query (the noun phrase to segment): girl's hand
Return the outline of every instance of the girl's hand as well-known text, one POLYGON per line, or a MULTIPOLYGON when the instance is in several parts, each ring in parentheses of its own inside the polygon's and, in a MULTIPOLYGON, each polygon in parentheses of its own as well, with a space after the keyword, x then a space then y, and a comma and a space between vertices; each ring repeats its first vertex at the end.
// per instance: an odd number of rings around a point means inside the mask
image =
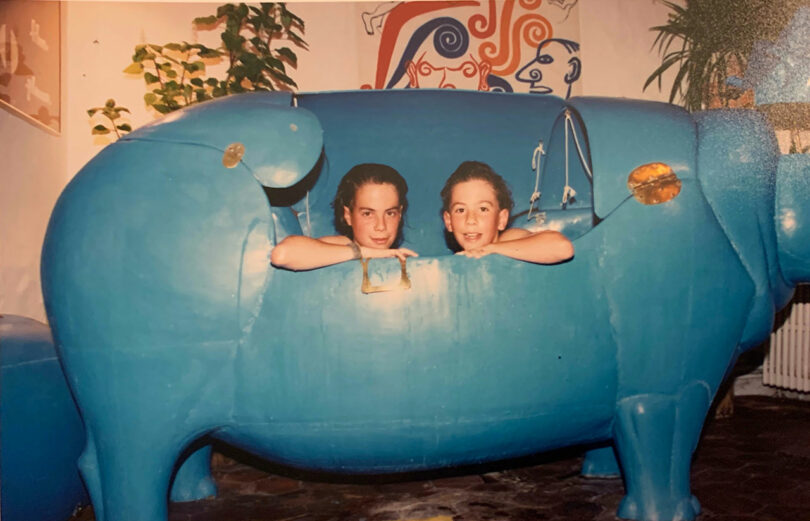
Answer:
POLYGON ((417 253, 407 248, 387 249, 378 249, 361 246, 360 248, 363 258, 381 258, 396 257, 403 261, 408 257, 418 257, 417 253))

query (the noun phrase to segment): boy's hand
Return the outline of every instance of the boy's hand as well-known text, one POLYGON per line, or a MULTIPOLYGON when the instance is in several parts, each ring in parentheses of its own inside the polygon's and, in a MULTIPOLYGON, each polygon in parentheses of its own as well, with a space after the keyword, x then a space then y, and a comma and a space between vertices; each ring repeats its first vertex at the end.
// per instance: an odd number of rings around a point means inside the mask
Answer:
POLYGON ((417 253, 407 248, 387 249, 378 249, 361 246, 360 248, 363 258, 381 258, 396 257, 403 261, 408 257, 418 257, 417 253))

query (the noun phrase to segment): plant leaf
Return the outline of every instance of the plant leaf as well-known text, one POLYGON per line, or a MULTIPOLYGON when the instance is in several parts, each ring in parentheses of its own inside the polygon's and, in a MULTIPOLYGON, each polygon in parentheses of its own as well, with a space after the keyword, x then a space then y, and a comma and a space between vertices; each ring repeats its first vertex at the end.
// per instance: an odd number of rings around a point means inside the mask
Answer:
POLYGON ((142 62, 133 62, 127 67, 123 70, 124 73, 131 74, 138 74, 142 73, 144 68, 142 62))
POLYGON ((232 51, 241 51, 243 45, 246 39, 239 34, 226 31, 222 33, 221 38, 227 50, 232 51))
POLYGON ((93 127, 92 131, 91 131, 93 135, 102 135, 110 133, 110 129, 109 129, 103 125, 97 125, 93 127))
POLYGON ((193 19, 193 23, 196 25, 212 25, 217 22, 219 18, 214 15, 203 17, 198 17, 193 19))
POLYGON ((275 51, 282 56, 288 59, 294 66, 297 65, 297 55, 290 49, 286 47, 281 47, 275 51))
POLYGON ((283 62, 278 59, 271 56, 267 56, 264 61, 270 69, 275 69, 285 74, 286 70, 283 62))
POLYGON ((286 84, 291 85, 297 87, 297 85, 291 78, 284 74, 278 71, 271 69, 267 69, 267 72, 276 79, 286 84))

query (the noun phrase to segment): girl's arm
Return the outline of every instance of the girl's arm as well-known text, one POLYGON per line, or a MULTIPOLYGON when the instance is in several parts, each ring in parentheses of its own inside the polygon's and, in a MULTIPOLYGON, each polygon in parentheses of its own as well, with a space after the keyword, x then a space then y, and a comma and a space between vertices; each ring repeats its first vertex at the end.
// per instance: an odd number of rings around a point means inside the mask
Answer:
MULTIPOLYGON (((314 269, 356 259, 355 250, 351 247, 352 241, 346 236, 328 236, 316 239, 298 235, 290 235, 276 245, 271 254, 271 261, 274 266, 294 271, 314 269)), ((403 259, 409 256, 418 256, 415 252, 407 248, 391 249, 377 249, 360 246, 360 253, 365 258, 398 257, 403 259)))
POLYGON ((549 230, 532 233, 526 230, 516 228, 507 230, 501 234, 498 241, 489 244, 479 249, 459 252, 459 254, 475 258, 479 258, 493 253, 528 262, 543 264, 553 264, 568 260, 574 256, 574 248, 572 242, 561 233, 549 230))

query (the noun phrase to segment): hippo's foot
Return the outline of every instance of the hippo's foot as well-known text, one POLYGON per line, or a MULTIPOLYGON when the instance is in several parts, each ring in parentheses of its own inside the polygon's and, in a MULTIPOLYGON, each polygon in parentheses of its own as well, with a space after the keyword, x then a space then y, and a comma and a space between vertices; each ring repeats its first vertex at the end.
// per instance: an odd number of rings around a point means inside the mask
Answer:
POLYGON ((103 503, 102 499, 101 482, 95 443, 92 433, 89 429, 87 432, 85 448, 79 458, 78 463, 79 470, 89 493, 90 499, 94 507, 94 516, 96 521, 104 521, 103 503))
POLYGON ((211 446, 206 445, 191 453, 178 470, 175 476, 171 490, 170 499, 174 502, 184 502, 197 500, 215 496, 217 492, 216 486, 210 472, 211 446))
POLYGON ((583 477, 592 478, 615 478, 620 477, 620 468, 612 446, 608 446, 590 450, 586 452, 585 458, 582 466, 581 473, 583 477))
POLYGON ((690 491, 689 476, 692 454, 696 447, 711 397, 707 387, 699 382, 693 382, 674 395, 657 394, 637 395, 621 399, 617 407, 614 428, 614 440, 624 474, 627 494, 619 508, 618 515, 623 518, 649 521, 694 520, 700 510, 699 503, 690 491))
POLYGON ((700 505, 696 497, 692 495, 688 498, 684 498, 677 503, 671 517, 659 517, 657 509, 642 508, 636 499, 632 498, 628 495, 622 500, 617 513, 618 517, 628 519, 658 521, 658 520, 687 521, 694 520, 700 512, 700 505))

